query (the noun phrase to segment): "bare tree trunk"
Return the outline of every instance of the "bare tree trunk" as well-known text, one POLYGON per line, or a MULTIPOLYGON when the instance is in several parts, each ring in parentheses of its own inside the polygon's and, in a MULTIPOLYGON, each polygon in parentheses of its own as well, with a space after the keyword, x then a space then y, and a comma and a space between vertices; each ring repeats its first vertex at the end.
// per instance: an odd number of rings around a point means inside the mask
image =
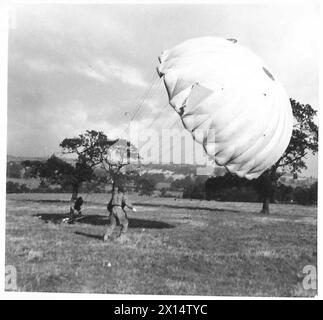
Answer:
POLYGON ((268 214, 270 213, 269 209, 270 197, 265 197, 263 201, 262 209, 260 213, 263 214, 269 215, 268 214))
POLYGON ((107 209, 111 216, 112 212, 112 204, 113 196, 115 188, 115 181, 113 178, 112 182, 111 197, 107 205, 107 209))
POLYGON ((73 184, 72 194, 70 202, 70 216, 73 217, 74 215, 74 206, 75 202, 78 197, 78 192, 79 186, 80 185, 76 184, 74 186, 73 184))
POLYGON ((263 174, 262 179, 262 188, 261 186, 262 192, 263 202, 262 209, 260 213, 262 214, 266 214, 266 215, 270 214, 269 205, 272 198, 274 194, 276 183, 277 185, 277 177, 276 173, 277 169, 277 166, 273 166, 272 168, 263 174))

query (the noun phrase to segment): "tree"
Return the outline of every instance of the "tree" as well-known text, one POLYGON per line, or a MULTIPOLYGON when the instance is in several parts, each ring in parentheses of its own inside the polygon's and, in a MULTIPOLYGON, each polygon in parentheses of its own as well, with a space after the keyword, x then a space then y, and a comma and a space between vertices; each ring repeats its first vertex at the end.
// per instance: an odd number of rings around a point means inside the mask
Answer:
POLYGON ((112 192, 116 185, 124 183, 134 179, 138 176, 137 169, 137 163, 133 162, 139 159, 139 155, 137 149, 131 142, 124 139, 119 139, 112 145, 101 154, 100 163, 101 168, 106 172, 107 178, 107 183, 112 184, 112 192))
POLYGON ((108 182, 111 182, 114 188, 116 181, 127 178, 122 169, 128 165, 131 158, 134 158, 135 147, 125 140, 116 139, 112 140, 108 139, 104 133, 93 130, 88 130, 77 137, 71 138, 65 138, 60 144, 63 154, 73 154, 77 156, 75 164, 69 163, 55 156, 53 156, 46 161, 24 161, 24 167, 28 170, 30 177, 39 177, 42 181, 53 184, 59 184, 64 187, 68 185, 72 187, 72 194, 70 204, 70 212, 73 213, 74 202, 76 201, 80 187, 83 182, 90 181, 95 177, 94 169, 100 167, 104 169, 108 176, 108 182))
POLYGON ((206 197, 206 192, 205 194, 206 189, 205 187, 207 178, 204 176, 197 176, 193 178, 195 179, 191 179, 191 183, 187 185, 184 186, 183 194, 183 198, 200 199, 205 199, 206 197))
POLYGON ((313 204, 317 204, 318 188, 318 182, 313 183, 310 187, 310 203, 313 204))
MULTIPOLYGON (((104 133, 93 130, 87 130, 84 134, 80 134, 78 137, 72 138, 67 138, 62 141, 60 145, 63 149, 63 153, 68 154, 77 154, 77 163, 88 166, 92 169, 96 168, 100 168, 104 170, 106 174, 106 182, 112 185, 112 189, 113 191, 117 183, 121 183, 129 180, 132 174, 136 171, 134 167, 131 163, 131 160, 136 160, 139 158, 136 147, 128 141, 123 139, 118 139, 110 140, 104 133)), ((76 200, 79 185, 77 183, 74 187, 71 203, 76 200)))
POLYGON ((166 188, 162 188, 160 191, 160 195, 161 197, 165 197, 167 193, 167 189, 166 188))
POLYGON ((191 176, 186 176, 186 177, 182 179, 178 179, 174 180, 171 184, 171 188, 176 189, 182 189, 189 188, 189 187, 193 182, 191 176))
POLYGON ((262 196, 263 202, 261 213, 269 214, 269 205, 270 201, 273 196, 279 177, 280 177, 287 172, 291 172, 295 176, 303 170, 307 168, 305 160, 308 153, 310 152, 314 155, 318 150, 318 127, 313 120, 317 113, 309 104, 304 105, 291 98, 290 100, 295 121, 295 122, 290 143, 282 156, 270 169, 265 172, 255 181, 255 185, 262 196))
POLYGON ((206 198, 208 200, 215 199, 213 200, 228 201, 237 201, 258 202, 259 196, 253 186, 253 182, 248 180, 245 178, 239 178, 238 176, 228 172, 224 175, 215 177, 208 178, 205 184, 206 198))
POLYGON ((65 188, 70 185, 72 189, 72 194, 70 204, 70 213, 73 214, 74 210, 74 203, 78 196, 79 189, 82 183, 86 181, 91 181, 94 177, 94 167, 100 164, 102 160, 102 155, 118 140, 109 140, 104 133, 93 130, 87 130, 85 133, 73 138, 66 138, 59 144, 64 154, 75 154, 77 158, 73 165, 55 156, 51 156, 47 161, 24 161, 23 165, 28 171, 30 177, 39 177, 43 183, 58 184, 65 188))
POLYGON ((6 193, 25 193, 30 191, 28 187, 24 184, 21 185, 18 183, 10 181, 9 180, 6 184, 6 193))
POLYGON ((20 163, 13 161, 11 161, 7 163, 7 177, 12 178, 21 178, 23 167, 20 163))
POLYGON ((102 163, 102 159, 104 155, 108 153, 109 148, 117 142, 118 142, 118 139, 110 140, 104 133, 100 131, 90 130, 86 130, 85 134, 81 134, 77 137, 71 138, 65 138, 60 144, 64 154, 77 154, 77 163, 85 163, 92 168, 102 163))
POLYGON ((81 134, 77 137, 71 138, 65 138, 60 144, 64 154, 73 154, 77 155, 77 160, 75 166, 75 178, 72 182, 72 194, 70 208, 72 214, 74 203, 78 196, 79 188, 82 182, 91 180, 90 175, 94 176, 93 169, 103 163, 105 155, 108 154, 111 146, 117 143, 118 139, 114 140, 109 140, 104 133, 93 130, 87 130, 85 133, 81 134))
POLYGON ((30 177, 37 178, 41 178, 41 185, 52 184, 58 184, 62 187, 71 186, 73 193, 72 199, 77 198, 78 190, 79 187, 82 182, 91 180, 94 176, 92 168, 83 162, 77 162, 75 166, 53 155, 45 161, 33 161, 27 160, 22 163, 24 167, 29 170, 30 177))
POLYGON ((141 196, 142 195, 146 195, 151 196, 154 190, 155 186, 154 182, 152 180, 145 178, 141 178, 140 180, 139 178, 138 184, 141 196))

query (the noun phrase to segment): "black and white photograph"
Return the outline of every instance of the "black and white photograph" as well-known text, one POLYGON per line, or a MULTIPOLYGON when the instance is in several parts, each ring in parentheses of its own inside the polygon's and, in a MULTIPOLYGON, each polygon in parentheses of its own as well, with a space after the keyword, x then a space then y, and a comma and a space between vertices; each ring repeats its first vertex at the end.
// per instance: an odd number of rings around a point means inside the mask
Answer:
MULTIPOLYGON (((3 163, 5 178, 4 189, 5 293, 98 294, 117 297, 148 296, 173 297, 317 298, 318 225, 318 170, 320 1, 300 1, 126 2, 79 3, 75 2, 10 4, 7 9, 7 60, 5 64, 6 102, 1 109, 6 120, 3 163)), ((123 307, 116 312, 127 314, 123 307)))

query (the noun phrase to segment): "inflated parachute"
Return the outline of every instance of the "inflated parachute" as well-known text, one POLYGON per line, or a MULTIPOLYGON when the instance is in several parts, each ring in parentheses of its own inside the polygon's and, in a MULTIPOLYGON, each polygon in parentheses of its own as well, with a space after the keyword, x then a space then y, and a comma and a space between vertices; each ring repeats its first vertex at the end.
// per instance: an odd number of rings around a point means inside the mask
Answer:
POLYGON ((197 142, 202 144, 207 154, 220 166, 224 166, 231 172, 248 179, 256 178, 275 163, 282 155, 289 143, 292 131, 293 119, 291 106, 288 97, 281 84, 261 59, 248 49, 240 45, 233 39, 224 39, 216 37, 204 37, 189 40, 182 43, 169 50, 164 51, 159 58, 158 73, 163 79, 168 93, 170 104, 180 116, 183 124, 197 142))

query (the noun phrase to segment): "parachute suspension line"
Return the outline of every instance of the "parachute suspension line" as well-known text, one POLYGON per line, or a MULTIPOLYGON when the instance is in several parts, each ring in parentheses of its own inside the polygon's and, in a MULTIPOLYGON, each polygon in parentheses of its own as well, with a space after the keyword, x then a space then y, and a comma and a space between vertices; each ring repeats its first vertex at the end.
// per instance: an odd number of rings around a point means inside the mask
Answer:
POLYGON ((130 119, 130 122, 134 120, 136 116, 143 106, 146 100, 149 96, 153 88, 157 83, 159 79, 159 78, 156 74, 154 78, 154 79, 150 86, 144 95, 142 100, 138 106, 134 113, 130 119))
MULTIPOLYGON (((136 116, 143 106, 145 102, 150 95, 152 91, 159 79, 159 78, 154 72, 154 76, 149 87, 143 96, 142 100, 133 114, 130 118, 126 130, 129 130, 131 123, 135 118, 136 116)), ((130 137, 128 137, 127 142, 126 152, 127 158, 127 164, 130 165, 131 161, 131 146, 130 137)), ((140 157, 138 153, 138 161, 140 161, 140 157)))

